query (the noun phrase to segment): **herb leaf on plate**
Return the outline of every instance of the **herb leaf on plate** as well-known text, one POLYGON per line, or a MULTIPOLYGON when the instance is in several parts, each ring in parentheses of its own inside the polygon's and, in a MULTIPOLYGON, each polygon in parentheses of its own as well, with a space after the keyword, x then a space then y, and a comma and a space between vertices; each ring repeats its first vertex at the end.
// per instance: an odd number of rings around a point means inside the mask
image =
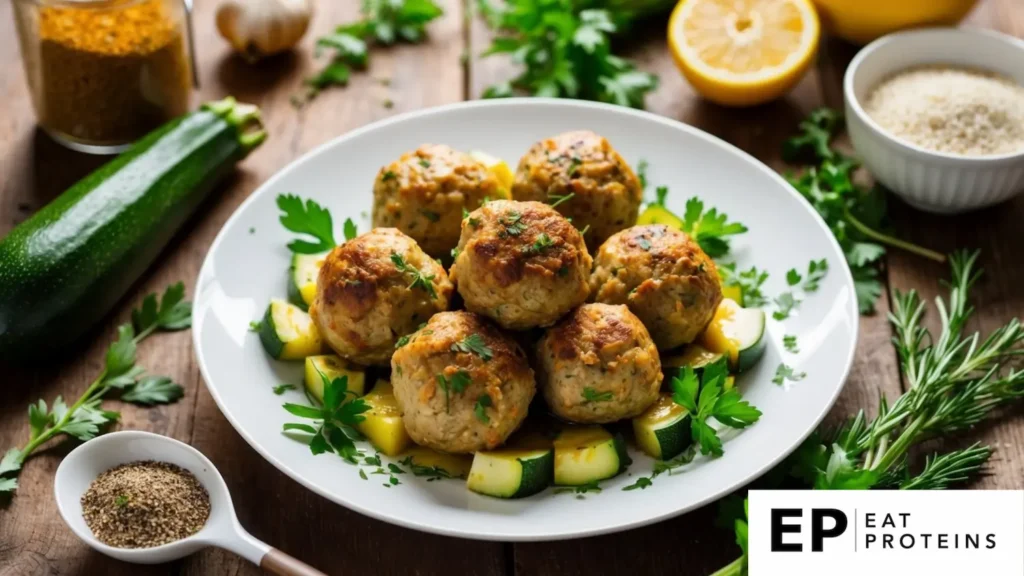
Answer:
POLYGON ((335 453, 349 463, 356 464, 356 458, 363 455, 355 446, 354 441, 363 437, 354 427, 366 418, 361 415, 371 409, 362 398, 356 398, 356 393, 348 388, 348 379, 347 374, 332 380, 320 371, 319 375, 323 384, 324 400, 322 406, 312 406, 290 403, 285 403, 282 408, 296 416, 316 421, 313 425, 302 423, 288 423, 283 426, 283 432, 303 432, 310 433, 309 444, 311 452, 315 455, 330 452, 335 453))
POLYGON ((297 195, 278 195, 277 200, 277 206, 281 211, 280 222, 287 230, 313 238, 315 241, 296 239, 289 243, 288 247, 292 252, 304 254, 316 254, 324 252, 336 246, 333 231, 332 217, 329 211, 312 199, 308 199, 304 202, 297 195))
POLYGON ((706 367, 699 378, 691 366, 684 367, 680 375, 672 379, 673 401, 687 410, 691 417, 691 434, 694 441, 700 448, 701 453, 705 455, 721 456, 724 452, 722 444, 715 429, 708 424, 708 420, 713 418, 727 427, 742 429, 756 422, 761 417, 761 412, 742 398, 735 388, 723 392, 722 385, 727 374, 727 365, 723 359, 706 367))

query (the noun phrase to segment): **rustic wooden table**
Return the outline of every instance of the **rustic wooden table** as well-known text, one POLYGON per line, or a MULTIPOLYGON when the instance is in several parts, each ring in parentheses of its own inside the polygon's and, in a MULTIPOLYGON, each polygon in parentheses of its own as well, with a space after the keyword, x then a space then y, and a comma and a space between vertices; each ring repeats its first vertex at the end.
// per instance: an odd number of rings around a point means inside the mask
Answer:
MULTIPOLYGON (((300 51, 253 68, 233 56, 213 28, 214 1, 200 0, 195 19, 203 101, 230 95, 261 106, 271 136, 178 236, 103 327, 64 360, 29 372, 0 366, 0 448, 23 444, 29 433, 24 406, 38 398, 77 397, 100 368, 108 341, 140 296, 182 279, 190 289, 211 241, 231 213, 264 180, 312 148, 344 132, 393 114, 477 97, 487 85, 510 74, 508 64, 473 58, 488 44, 487 30, 465 16, 468 2, 445 0, 446 16, 432 25, 429 44, 375 51, 370 73, 355 76, 347 89, 327 92, 306 109, 298 112, 288 102, 315 65, 308 56, 314 36, 356 16, 358 1, 321 0, 313 28, 300 51)), ((122 406, 121 429, 145 429, 184 440, 204 452, 221 470, 231 488, 241 521, 254 535, 332 574, 541 574, 648 573, 705 574, 736 557, 732 534, 713 528, 714 505, 654 526, 615 535, 555 543, 506 544, 461 540, 415 532, 363 517, 309 492, 268 464, 232 429, 201 382, 188 333, 178 333, 142 345, 140 361, 154 373, 170 374, 187 389, 177 404, 151 409, 122 406)), ((52 476, 67 447, 62 444, 33 457, 21 475, 18 496, 0 512, 0 576, 56 574, 257 574, 258 569, 227 553, 211 549, 171 564, 146 567, 118 563, 81 544, 59 519, 52 495, 52 476)), ((724 109, 700 100, 679 76, 666 49, 663 31, 657 25, 630 52, 644 68, 659 73, 662 86, 648 101, 648 109, 707 130, 780 169, 780 144, 807 112, 822 103, 841 108, 841 74, 856 48, 826 40, 817 66, 785 100, 747 110, 724 109)), ((36 129, 16 43, 10 1, 0 3, 0 97, 0 236, 103 160, 65 151, 36 129)), ((965 216, 946 218, 919 213, 894 200, 889 213, 900 235, 945 252, 960 247, 980 247, 987 276, 974 293, 978 311, 970 329, 989 330, 1024 312, 1024 196, 1009 203, 965 216)), ((879 314, 863 318, 856 364, 832 418, 863 408, 874 411, 880 394, 898 395, 901 383, 885 317, 890 292, 915 288, 930 297, 939 293, 945 267, 894 251, 887 261, 888 292, 879 303, 879 314)), ((1022 488, 1024 481, 1024 408, 1019 405, 969 436, 997 447, 986 476, 973 485, 979 488, 1022 488)), ((1024 37, 1024 5, 1017 0, 985 0, 972 13, 968 22, 1024 37)))

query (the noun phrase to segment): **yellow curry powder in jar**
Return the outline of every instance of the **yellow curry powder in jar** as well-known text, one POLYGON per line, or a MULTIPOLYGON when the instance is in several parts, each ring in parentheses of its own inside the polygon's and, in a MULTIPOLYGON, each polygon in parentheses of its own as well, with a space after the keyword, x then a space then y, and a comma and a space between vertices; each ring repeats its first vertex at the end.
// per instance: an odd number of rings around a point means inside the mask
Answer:
POLYGON ((192 72, 189 59, 185 8, 180 0, 14 0, 25 68, 39 124, 57 140, 75 149, 101 153, 118 151, 168 120, 187 112, 192 86, 192 72))

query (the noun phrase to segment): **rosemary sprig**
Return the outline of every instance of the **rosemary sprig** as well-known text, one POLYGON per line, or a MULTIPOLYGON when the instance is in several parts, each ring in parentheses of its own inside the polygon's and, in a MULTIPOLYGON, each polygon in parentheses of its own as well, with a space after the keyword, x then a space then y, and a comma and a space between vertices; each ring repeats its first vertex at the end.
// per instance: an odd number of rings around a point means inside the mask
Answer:
MULTIPOLYGON (((1024 355, 1024 327, 1016 317, 983 338, 980 333, 964 334, 964 329, 974 309, 968 302, 969 291, 982 274, 976 267, 979 253, 961 252, 950 256, 951 276, 947 301, 937 297, 935 304, 942 325, 937 337, 923 327, 926 305, 915 291, 894 294, 890 321, 895 331, 893 341, 908 390, 891 403, 882 397, 877 417, 870 421, 862 410, 831 433, 814 434, 784 465, 801 484, 818 489, 867 489, 871 488, 940 489, 968 480, 981 470, 991 455, 992 448, 977 443, 967 448, 929 456, 922 470, 912 475, 908 462, 908 451, 925 440, 961 432, 984 420, 994 409, 1024 397, 1024 371, 1011 365, 1014 359, 1024 355)), ((746 574, 746 533, 737 522, 736 535, 744 555, 717 572, 713 576, 741 576, 746 574)))

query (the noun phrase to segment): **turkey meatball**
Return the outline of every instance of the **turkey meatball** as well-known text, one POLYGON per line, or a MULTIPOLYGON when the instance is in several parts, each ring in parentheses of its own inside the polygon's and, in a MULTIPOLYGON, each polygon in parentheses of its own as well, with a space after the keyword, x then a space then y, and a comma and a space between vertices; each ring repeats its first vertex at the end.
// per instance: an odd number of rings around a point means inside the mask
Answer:
POLYGON ((434 314, 447 309, 454 288, 442 266, 423 252, 413 239, 393 228, 377 228, 337 247, 328 255, 319 273, 315 298, 310 307, 310 314, 326 343, 340 356, 364 365, 388 365, 397 339, 415 331, 418 326, 434 314))
POLYGON ((692 342, 707 326, 722 299, 720 280, 714 263, 690 237, 681 231, 662 225, 634 226, 614 235, 599 248, 590 282, 593 301, 615 304, 626 304, 646 326, 659 349, 668 349, 692 342))
POLYGON ((472 210, 480 206, 484 199, 508 198, 509 194, 485 165, 468 155, 444 145, 423 145, 416 150, 402 155, 398 160, 380 170, 374 182, 374 202, 372 218, 374 227, 395 227, 413 238, 429 254, 435 257, 447 257, 458 242, 463 209, 472 210))
POLYGON ((579 307, 546 332, 538 345, 539 384, 550 409, 559 417, 578 423, 606 423, 639 415, 657 399, 663 376, 658 351, 646 328, 626 306, 592 303, 579 307))
POLYGON ((449 453, 467 453, 499 447, 525 418, 536 388, 533 372, 523 351, 516 342, 485 319, 470 312, 459 311, 438 313, 394 352, 392 359, 392 383, 407 433, 418 444, 449 453))
POLYGON ((585 238, 589 247, 596 248, 614 233, 635 224, 642 199, 642 188, 633 170, 605 138, 590 131, 574 131, 561 134, 535 143, 520 161, 515 176, 512 192, 514 200, 552 202, 568 195, 572 196, 558 204, 557 209, 581 229, 590 226, 585 238))
POLYGON ((589 292, 587 281, 592 261, 582 237, 575 227, 550 206, 537 202, 495 201, 486 204, 472 213, 465 219, 451 274, 467 310, 486 316, 505 328, 520 329, 550 325, 571 309, 585 301, 589 292))

